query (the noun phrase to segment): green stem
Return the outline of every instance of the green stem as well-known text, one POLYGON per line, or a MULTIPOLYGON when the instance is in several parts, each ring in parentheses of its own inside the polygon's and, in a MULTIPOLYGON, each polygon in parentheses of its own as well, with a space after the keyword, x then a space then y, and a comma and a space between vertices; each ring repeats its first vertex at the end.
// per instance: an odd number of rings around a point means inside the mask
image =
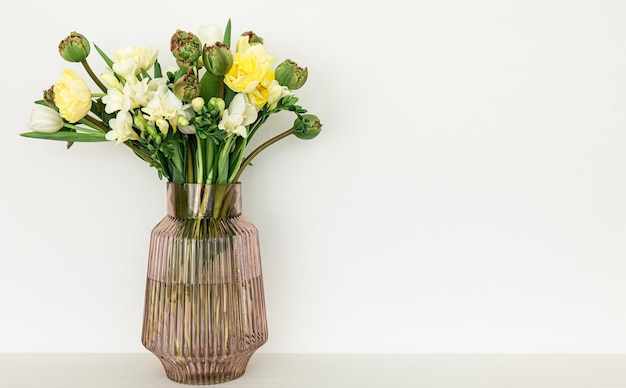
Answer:
POLYGON ((218 79, 218 97, 222 99, 224 99, 224 76, 219 76, 218 79))
POLYGON ((213 183, 213 163, 215 151, 215 144, 210 139, 206 139, 206 148, 207 150, 205 162, 206 172, 206 179, 205 183, 209 184, 213 183))
POLYGON ((103 129, 92 122, 84 118, 83 118, 79 120, 79 123, 89 126, 89 127, 94 129, 101 133, 103 132, 103 129))
POLYGON ((193 160, 191 150, 189 146, 187 153, 186 151, 187 157, 187 175, 185 181, 188 182, 193 182, 193 173, 194 175, 193 166, 193 160))
POLYGON ((197 145, 196 152, 196 174, 194 182, 197 183, 203 183, 204 179, 204 166, 203 153, 202 140, 196 134, 196 141, 197 145))
POLYGON ((239 170, 244 158, 245 149, 247 144, 247 138, 239 138, 240 141, 235 149, 234 155, 234 160, 231 160, 231 165, 229 169, 230 173, 228 183, 232 183, 235 176, 239 170))
POLYGON ((294 133, 294 128, 292 127, 284 132, 268 140, 262 144, 258 147, 245 158, 242 163, 238 173, 233 178, 232 182, 237 182, 242 173, 245 168, 252 160, 255 157, 266 148, 280 140, 294 133))
POLYGON ((83 60, 81 63, 89 75, 99 88, 105 93, 107 93, 107 89, 105 85, 98 79, 94 73, 86 60, 83 60))
POLYGON ((223 184, 227 183, 229 176, 228 172, 229 166, 229 154, 232 143, 236 135, 233 135, 227 139, 220 153, 218 161, 217 172, 217 184, 223 184))
POLYGON ((110 131, 110 128, 109 128, 103 123, 92 117, 88 115, 86 115, 80 120, 85 120, 91 123, 99 128, 105 133, 110 131))
POLYGON ((137 147, 136 147, 129 141, 125 142, 125 143, 135 154, 148 163, 152 164, 154 161, 151 157, 146 154, 141 150, 137 147))
POLYGON ((81 127, 68 123, 64 123, 63 127, 70 129, 75 129, 73 130, 80 131, 90 133, 94 133, 101 134, 102 132, 89 128, 81 127))

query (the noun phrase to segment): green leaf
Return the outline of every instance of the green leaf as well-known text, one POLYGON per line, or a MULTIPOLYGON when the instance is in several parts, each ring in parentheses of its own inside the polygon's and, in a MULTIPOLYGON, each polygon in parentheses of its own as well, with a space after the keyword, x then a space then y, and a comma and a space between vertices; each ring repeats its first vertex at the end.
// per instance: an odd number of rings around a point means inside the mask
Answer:
POLYGON ((223 42, 228 48, 230 48, 231 32, 231 20, 229 17, 225 30, 223 42))
POLYGON ((113 61, 94 43, 94 47, 110 68, 112 68, 113 61))
POLYGON ((207 71, 201 79, 200 84, 200 95, 207 103, 210 99, 210 98, 218 96, 219 86, 219 77, 207 71))
POLYGON ((77 142, 101 142, 106 141, 105 134, 92 133, 78 133, 71 131, 59 131, 54 133, 32 132, 21 133, 20 136, 31 138, 62 141, 77 142))
POLYGON ((161 78, 162 76, 162 70, 159 62, 156 60, 153 66, 154 72, 154 78, 161 78))
POLYGON ((230 89, 229 87, 225 86, 224 89, 224 99, 225 105, 226 107, 230 106, 230 104, 232 100, 237 93, 230 89))

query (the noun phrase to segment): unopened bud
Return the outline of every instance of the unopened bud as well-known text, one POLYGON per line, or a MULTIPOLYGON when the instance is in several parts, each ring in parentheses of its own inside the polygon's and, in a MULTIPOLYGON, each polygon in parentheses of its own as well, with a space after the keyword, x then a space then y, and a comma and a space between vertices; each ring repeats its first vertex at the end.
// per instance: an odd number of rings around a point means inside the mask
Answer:
POLYGON ((142 132, 147 130, 148 126, 147 120, 141 115, 135 115, 133 121, 135 126, 141 130, 142 132))
POLYGON ((189 124, 189 120, 188 120, 183 116, 178 116, 177 123, 178 126, 188 126, 189 124))
POLYGON ((219 110, 219 114, 220 118, 222 116, 225 109, 225 101, 222 99, 218 97, 212 97, 209 101, 209 105, 217 110, 219 110))
POLYGON ((263 44, 264 42, 262 38, 251 31, 248 31, 243 33, 240 35, 248 37, 248 41, 250 45, 257 44, 263 44))
POLYGON ((55 93, 54 92, 54 86, 53 86, 43 92, 43 98, 46 103, 51 107, 55 107, 56 109, 56 106, 54 102, 55 93))
POLYGON ((204 106, 205 102, 203 98, 201 97, 196 97, 191 101, 191 105, 193 109, 196 113, 200 112, 204 106))
POLYGON ((281 86, 285 86, 291 90, 296 90, 304 85, 308 77, 308 70, 306 67, 304 68, 298 66, 297 63, 289 59, 287 59, 277 66, 275 73, 275 78, 281 86))
POLYGON ((146 129, 147 129, 147 131, 150 135, 152 137, 158 137, 158 133, 155 126, 153 125, 148 125, 146 129))
POLYGON ((312 114, 305 114, 296 119, 294 123, 294 135, 299 138, 307 140, 312 139, 318 135, 321 131, 322 125, 318 117, 312 114))
POLYGON ((82 35, 76 32, 72 32, 71 34, 60 42, 58 47, 60 55, 66 60, 70 62, 81 62, 86 59, 90 52, 90 44, 88 40, 82 35))
POLYGON ((220 42, 217 42, 210 46, 205 46, 203 51, 202 58, 203 64, 209 72, 215 75, 222 76, 228 73, 233 64, 233 54, 226 45, 220 42))
POLYGON ((183 101, 190 101, 199 96, 200 88, 200 84, 197 77, 191 68, 187 73, 182 76, 174 83, 173 88, 173 92, 176 97, 183 101))
POLYGON ((202 45, 199 38, 192 33, 181 30, 177 30, 172 36, 170 42, 170 51, 177 60, 190 63, 195 61, 202 55, 202 45))

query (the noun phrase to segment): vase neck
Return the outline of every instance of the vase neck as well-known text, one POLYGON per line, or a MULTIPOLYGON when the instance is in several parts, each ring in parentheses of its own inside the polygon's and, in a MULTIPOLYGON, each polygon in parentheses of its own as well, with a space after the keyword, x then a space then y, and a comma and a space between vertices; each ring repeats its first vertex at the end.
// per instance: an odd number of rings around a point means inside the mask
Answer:
POLYGON ((240 183, 226 184, 202 184, 180 183, 168 182, 167 189, 168 215, 177 218, 229 218, 241 215, 241 190, 240 183))

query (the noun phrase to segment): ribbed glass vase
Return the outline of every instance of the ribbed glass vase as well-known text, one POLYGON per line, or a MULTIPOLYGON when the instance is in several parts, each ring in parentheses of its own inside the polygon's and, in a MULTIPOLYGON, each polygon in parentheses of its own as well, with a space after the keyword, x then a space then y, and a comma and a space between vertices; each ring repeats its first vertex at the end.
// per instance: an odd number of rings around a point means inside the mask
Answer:
POLYGON ((167 183, 168 214, 151 232, 142 338, 143 345, 160 359, 169 378, 180 383, 195 384, 215 384, 232 380, 243 375, 252 354, 266 342, 268 336, 259 244, 257 228, 241 214, 241 184, 215 185, 167 183))

